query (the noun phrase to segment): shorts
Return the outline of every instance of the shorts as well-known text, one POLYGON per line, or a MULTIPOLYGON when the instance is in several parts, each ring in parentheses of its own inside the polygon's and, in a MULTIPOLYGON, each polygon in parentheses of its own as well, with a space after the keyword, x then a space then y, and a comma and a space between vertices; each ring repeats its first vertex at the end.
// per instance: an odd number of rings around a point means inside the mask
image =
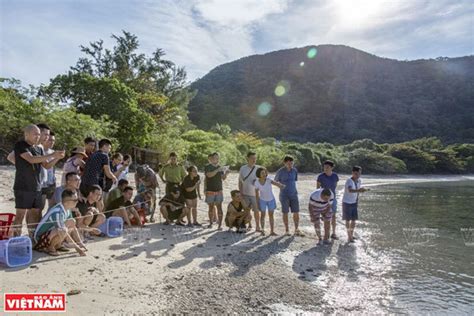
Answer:
POLYGON ((43 209, 44 205, 44 203, 42 197, 42 192, 40 191, 24 191, 16 190, 14 191, 15 203, 15 208, 20 209, 43 209))
POLYGON ((54 228, 54 226, 47 231, 42 234, 43 235, 37 236, 37 240, 33 240, 36 241, 36 242, 33 248, 34 250, 41 251, 47 250, 50 246, 51 244, 51 240, 50 235, 51 235, 54 228))
POLYGON ((292 213, 298 213, 299 211, 299 204, 298 195, 289 196, 287 195, 280 195, 280 200, 282 207, 282 211, 283 213, 287 213, 291 210, 292 213))
POLYGON ((184 209, 184 208, 177 209, 173 211, 171 211, 169 206, 167 206, 168 219, 171 221, 176 220, 177 220, 183 215, 184 209))
POLYGON ((274 199, 270 201, 265 201, 261 199, 259 199, 259 208, 261 212, 266 212, 267 210, 271 212, 273 212, 276 208, 276 203, 275 199, 274 199))
POLYGON ((309 203, 308 208, 310 216, 310 219, 312 223, 316 223, 322 220, 326 222, 331 221, 332 217, 333 217, 333 213, 331 210, 327 211, 325 211, 325 209, 318 208, 314 206, 310 204, 309 203))
POLYGON ((42 195, 45 195, 47 199, 51 199, 53 197, 56 187, 56 185, 54 184, 52 185, 50 185, 47 187, 42 188, 41 193, 42 191, 42 195))
POLYGON ((243 203, 247 206, 251 206, 251 207, 253 211, 257 211, 258 209, 257 201, 255 196, 243 195, 242 194, 242 199, 243 203))
POLYGON ((222 191, 215 192, 209 191, 207 191, 206 194, 205 202, 208 204, 213 204, 222 203, 223 201, 223 195, 222 191))
POLYGON ((358 218, 358 204, 356 203, 351 204, 347 203, 343 203, 343 220, 357 220, 358 218))

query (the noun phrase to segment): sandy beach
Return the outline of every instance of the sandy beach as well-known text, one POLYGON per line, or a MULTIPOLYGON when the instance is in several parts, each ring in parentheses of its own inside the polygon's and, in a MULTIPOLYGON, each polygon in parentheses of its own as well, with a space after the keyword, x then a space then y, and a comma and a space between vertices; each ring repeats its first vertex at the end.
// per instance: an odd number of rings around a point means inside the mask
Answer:
MULTIPOLYGON (((73 315, 131 314, 196 313, 219 314, 223 313, 318 312, 345 312, 374 313, 383 312, 390 302, 390 280, 383 277, 391 267, 390 259, 381 252, 375 252, 365 237, 372 233, 364 220, 363 209, 360 213, 361 220, 356 233, 359 238, 356 244, 348 245, 339 210, 337 214, 339 240, 328 246, 316 246, 316 237, 307 212, 307 198, 315 186, 315 175, 307 174, 301 175, 298 184, 301 208, 301 228, 307 237, 283 236, 283 230, 280 205, 276 212, 277 232, 280 236, 270 237, 251 232, 244 235, 211 229, 165 226, 159 223, 148 224, 143 228, 129 229, 119 238, 97 238, 87 244, 89 250, 86 257, 79 257, 74 251, 56 258, 34 251, 32 265, 19 268, 7 268, 0 266, 0 293, 66 293, 72 290, 81 290, 80 294, 67 297, 67 313, 73 315)), ((0 212, 14 211, 12 187, 14 176, 14 168, 1 166, 0 171, 0 212)), ((364 184, 374 187, 386 183, 422 181, 432 181, 430 177, 405 177, 364 177, 364 184)), ((237 188, 237 174, 233 172, 225 182, 225 207, 230 200, 230 190, 237 188)), ((207 207, 204 201, 199 201, 199 221, 207 223, 207 207)), ((339 197, 344 182, 347 176, 342 176, 338 188, 339 197)), ((456 180, 460 177, 450 176, 445 180, 456 180)))

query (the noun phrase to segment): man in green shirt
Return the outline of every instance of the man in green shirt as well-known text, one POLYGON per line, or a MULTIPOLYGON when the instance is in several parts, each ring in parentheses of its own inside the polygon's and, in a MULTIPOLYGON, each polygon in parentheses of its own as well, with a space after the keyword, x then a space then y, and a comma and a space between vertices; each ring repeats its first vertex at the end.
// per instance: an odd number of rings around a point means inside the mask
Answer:
POLYGON ((170 189, 175 186, 180 186, 184 178, 187 174, 185 168, 180 164, 178 164, 177 159, 177 153, 173 152, 169 154, 169 159, 168 163, 163 166, 163 168, 159 171, 159 175, 161 179, 166 185, 166 194, 169 195, 170 193, 170 189))
POLYGON ((125 188, 125 187, 129 186, 129 184, 128 180, 124 179, 122 179, 118 181, 117 187, 111 190, 107 195, 107 197, 105 203, 105 207, 108 207, 109 203, 114 200, 122 196, 122 192, 125 188))

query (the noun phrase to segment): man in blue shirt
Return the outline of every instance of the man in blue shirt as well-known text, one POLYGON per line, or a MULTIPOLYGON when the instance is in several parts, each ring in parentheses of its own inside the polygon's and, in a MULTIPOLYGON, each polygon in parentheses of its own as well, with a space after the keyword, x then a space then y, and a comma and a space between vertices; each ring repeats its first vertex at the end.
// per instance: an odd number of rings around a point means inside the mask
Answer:
POLYGON ((332 204, 332 211, 333 215, 331 221, 332 232, 331 237, 333 239, 339 239, 336 235, 336 218, 335 214, 337 210, 336 190, 337 182, 340 180, 337 174, 333 172, 334 162, 330 161, 331 160, 326 160, 323 164, 323 173, 319 174, 317 178, 317 188, 330 189, 334 196, 334 200, 332 204))
POLYGON ((291 213, 292 211, 295 230, 295 236, 305 236, 298 230, 299 220, 299 207, 298 194, 296 186, 296 182, 298 179, 298 172, 296 168, 294 168, 294 161, 293 157, 289 156, 285 156, 284 161, 284 167, 280 168, 276 173, 274 181, 282 183, 284 186, 280 190, 280 194, 279 196, 282 207, 284 226, 285 224, 286 235, 290 235, 289 231, 288 214, 291 209, 291 213))

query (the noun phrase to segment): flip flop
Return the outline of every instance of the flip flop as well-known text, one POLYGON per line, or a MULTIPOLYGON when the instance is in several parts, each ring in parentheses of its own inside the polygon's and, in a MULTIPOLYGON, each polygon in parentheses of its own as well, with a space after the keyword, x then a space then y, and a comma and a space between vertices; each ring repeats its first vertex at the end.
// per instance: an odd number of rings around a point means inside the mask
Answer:
POLYGON ((271 235, 269 236, 277 236, 279 235, 274 232, 269 234, 271 235))
POLYGON ((57 249, 57 251, 62 252, 68 252, 71 250, 63 246, 61 246, 61 247, 57 249))
POLYGON ((51 256, 59 256, 60 254, 56 251, 47 251, 47 250, 44 252, 51 256))
POLYGON ((304 237, 305 236, 302 232, 298 230, 299 231, 296 231, 294 235, 300 237, 304 237))

